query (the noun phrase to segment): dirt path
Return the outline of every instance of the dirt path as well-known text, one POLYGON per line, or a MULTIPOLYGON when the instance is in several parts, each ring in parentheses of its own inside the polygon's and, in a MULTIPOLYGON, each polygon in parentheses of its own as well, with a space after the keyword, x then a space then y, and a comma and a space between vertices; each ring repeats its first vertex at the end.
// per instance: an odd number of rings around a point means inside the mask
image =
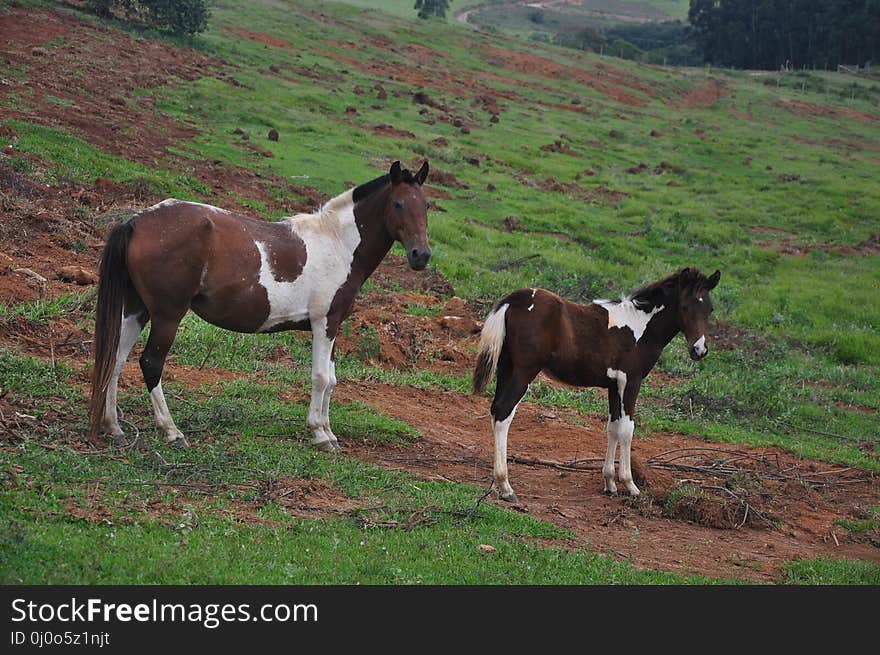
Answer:
MULTIPOLYGON (((877 479, 861 472, 846 472, 821 478, 830 484, 810 490, 796 482, 752 481, 763 486, 751 496, 763 515, 775 519, 773 524, 757 520, 741 528, 720 528, 702 524, 717 522, 715 514, 695 510, 690 520, 685 509, 680 519, 667 517, 657 504, 687 478, 705 487, 720 483, 711 476, 675 473, 643 463, 676 449, 713 448, 737 457, 743 452, 772 464, 773 469, 794 471, 816 480, 815 471, 839 468, 829 465, 816 466, 775 449, 750 449, 713 443, 688 435, 655 433, 645 437, 637 434, 633 451, 648 479, 640 499, 604 497, 598 461, 594 470, 579 472, 511 463, 511 480, 520 500, 519 509, 575 532, 581 545, 625 559, 640 567, 759 581, 778 580, 784 560, 825 556, 880 561, 880 549, 848 538, 834 520, 855 506, 876 503, 880 493, 877 479)), ((337 389, 338 400, 364 402, 421 430, 422 438, 411 446, 386 446, 346 443, 346 454, 388 467, 410 471, 430 479, 463 482, 485 487, 491 475, 492 447, 487 398, 369 383, 343 383, 337 389)), ((604 454, 604 419, 578 416, 572 412, 523 403, 510 430, 510 457, 568 462, 577 459, 602 458, 604 454), (572 423, 583 419, 585 426, 572 423)), ((741 510, 732 519, 739 523, 741 510)))

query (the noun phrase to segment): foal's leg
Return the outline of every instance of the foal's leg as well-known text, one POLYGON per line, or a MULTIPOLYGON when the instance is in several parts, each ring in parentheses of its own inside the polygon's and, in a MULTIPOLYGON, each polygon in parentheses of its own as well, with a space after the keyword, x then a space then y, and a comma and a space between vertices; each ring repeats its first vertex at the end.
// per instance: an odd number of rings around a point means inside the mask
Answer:
POLYGON ((175 338, 177 329, 184 314, 175 317, 153 315, 149 337, 140 360, 140 364, 143 374, 145 383, 150 394, 155 419, 159 428, 165 433, 165 441, 179 446, 189 446, 184 436, 176 426, 168 408, 162 388, 161 379, 166 357, 175 338))
POLYGON ((634 406, 640 387, 640 381, 630 379, 627 384, 623 397, 623 411, 618 430, 618 435, 620 446, 620 457, 619 478, 631 496, 638 496, 640 491, 634 482, 631 470, 631 447, 634 429, 634 406))
POLYGON ((624 485, 631 496, 638 496, 640 491, 633 481, 631 470, 631 446, 634 428, 633 414, 635 401, 640 387, 640 380, 628 380, 621 376, 618 380, 618 388, 609 388, 609 418, 606 430, 608 442, 603 472, 606 494, 617 495, 617 488, 614 481, 615 468, 614 463, 617 446, 620 443, 620 454, 619 479, 624 485))
POLYGON ((118 381, 129 354, 148 319, 146 311, 142 309, 137 312, 122 316, 120 333, 113 373, 107 386, 106 397, 102 428, 106 433, 114 437, 122 437, 124 433, 119 424, 117 412, 117 397, 118 381))
POLYGON ((493 474, 501 499, 514 503, 519 502, 509 482, 507 460, 507 443, 508 431, 519 403, 538 371, 533 372, 516 368, 503 354, 499 362, 495 397, 491 406, 492 424, 494 436, 494 457, 493 474))
POLYGON ((614 480, 615 476, 615 459, 618 443, 618 428, 621 411, 621 405, 620 396, 616 389, 611 388, 609 391, 608 399, 609 403, 609 418, 606 426, 607 446, 604 465, 602 470, 604 481, 604 493, 613 496, 617 496, 617 488, 614 480))
POLYGON ((311 325, 313 337, 312 352, 312 390, 310 407, 307 419, 307 427, 313 431, 312 444, 322 450, 330 452, 338 450, 338 446, 335 438, 329 428, 329 398, 328 387, 332 392, 331 383, 331 356, 335 339, 331 339, 327 334, 327 320, 325 316, 311 321, 311 325), (328 413, 325 415, 325 406, 328 413), (325 394, 327 398, 325 405, 325 394))

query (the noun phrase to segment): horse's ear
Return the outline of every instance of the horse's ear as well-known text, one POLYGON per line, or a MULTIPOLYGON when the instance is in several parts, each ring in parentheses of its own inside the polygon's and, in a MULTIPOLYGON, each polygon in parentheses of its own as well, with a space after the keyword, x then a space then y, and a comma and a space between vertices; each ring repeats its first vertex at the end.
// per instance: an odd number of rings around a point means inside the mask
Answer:
POLYGON ((395 161, 392 165, 390 169, 390 179, 393 185, 399 184, 402 180, 403 175, 401 167, 400 161, 395 161))
POLYGON ((717 270, 708 278, 706 288, 708 290, 714 289, 717 285, 720 279, 720 274, 721 276, 720 270, 717 270))
POLYGON ((422 185, 426 179, 428 174, 429 168, 428 162, 425 161, 415 176, 415 178, 418 184, 422 185))

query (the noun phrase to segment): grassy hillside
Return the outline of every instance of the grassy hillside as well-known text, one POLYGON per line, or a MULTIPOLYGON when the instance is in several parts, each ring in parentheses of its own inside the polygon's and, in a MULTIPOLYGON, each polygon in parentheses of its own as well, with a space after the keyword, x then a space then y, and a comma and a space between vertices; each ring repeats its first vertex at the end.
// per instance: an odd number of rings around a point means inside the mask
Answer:
MULTIPOLYGON (((209 31, 191 41, 166 41, 166 47, 191 47, 212 71, 170 84, 143 84, 119 101, 126 112, 160 111, 170 122, 123 125, 131 140, 99 136, 104 116, 87 114, 84 99, 48 95, 44 88, 1 97, 0 145, 10 168, 55 184, 103 178, 119 184, 140 184, 150 193, 231 204, 272 218, 385 172, 391 161, 430 162, 432 267, 449 279, 457 295, 482 308, 519 286, 543 286, 577 301, 617 296, 684 266, 723 271, 714 299, 713 353, 693 364, 680 338, 668 348, 644 389, 637 435, 663 430, 751 446, 776 446, 808 459, 878 471, 880 448, 880 87, 871 80, 823 74, 754 77, 746 72, 650 67, 475 31, 452 21, 417 21, 397 2, 392 15, 352 2, 215 1, 209 31), (252 187, 217 181, 208 167, 243 169, 260 178, 252 187), (146 135, 164 145, 157 151, 140 147, 146 135), (73 117, 91 115, 91 127, 73 117)), ((307 342, 297 335, 253 338, 221 332, 189 317, 175 347, 178 364, 195 367, 206 362, 247 376, 172 402, 191 430, 211 424, 213 440, 189 451, 87 458, 54 443, 81 430, 84 377, 71 363, 30 359, 6 344, 0 351, 0 386, 24 398, 51 429, 1 450, 0 466, 10 480, 28 480, 1 491, 0 580, 7 582, 261 582, 610 583, 707 582, 704 577, 640 570, 585 548, 544 548, 537 539, 563 541, 571 535, 551 525, 492 506, 476 521, 465 513, 479 492, 471 486, 422 481, 357 461, 336 460, 259 436, 301 428, 305 403, 278 403, 278 396, 307 389, 308 371, 284 372, 266 361, 279 342, 299 361, 308 361, 307 342), (291 518, 257 479, 284 485, 299 477, 314 478, 356 504, 345 517, 291 518), (160 484, 138 486, 144 479, 202 484, 195 498, 171 499, 160 484), (72 407, 67 428, 51 420, 58 399, 72 407), (155 520, 134 523, 124 518, 157 504, 155 520), (487 559, 476 546, 503 543, 495 559, 487 559), (92 498, 94 480, 119 480, 92 498), (374 531, 414 520, 416 529, 374 531), (92 552, 95 538, 111 545, 103 555, 92 552), (103 502, 107 523, 89 512, 103 502), (317 554, 331 546, 341 559, 317 554), (127 555, 137 544, 140 560, 127 555)), ((466 391, 467 375, 377 368, 354 357, 340 358, 339 377, 466 391)), ((412 428, 345 402, 334 409, 348 436, 413 440, 412 428)), ((67 293, 50 301, 19 303, 0 298, 1 325, 24 321, 43 326, 89 301, 67 293)), ((877 582, 877 567, 823 562, 789 564, 783 581, 877 582)), ((605 400, 593 391, 562 390, 536 382, 530 400, 601 416, 605 400)), ((136 424, 150 425, 141 389, 131 389, 122 400, 136 424)), ((78 55, 59 37, 40 46, 76 70, 78 55)), ((27 79, 36 68, 3 65, 2 78, 27 79)), ((165 37, 120 24, 114 28, 151 42, 165 37)), ((28 7, 58 7, 60 3, 18 2, 28 7)))

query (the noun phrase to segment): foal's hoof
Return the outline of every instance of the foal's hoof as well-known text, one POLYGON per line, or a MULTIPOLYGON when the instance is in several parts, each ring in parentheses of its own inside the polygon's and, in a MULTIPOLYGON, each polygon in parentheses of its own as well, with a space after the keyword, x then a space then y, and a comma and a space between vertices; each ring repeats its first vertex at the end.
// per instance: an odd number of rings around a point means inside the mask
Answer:
POLYGON ((336 446, 332 441, 327 440, 322 442, 312 444, 319 450, 323 452, 332 453, 338 452, 339 448, 337 444, 336 446))
POLYGON ((515 493, 511 492, 510 494, 500 496, 503 501, 508 502, 514 504, 518 504, 519 502, 518 498, 515 493))
POLYGON ((606 496, 613 497, 617 497, 619 493, 615 490, 604 489, 602 493, 606 496))
POLYGON ((179 436, 167 443, 175 447, 189 447, 190 445, 184 436, 179 436))

